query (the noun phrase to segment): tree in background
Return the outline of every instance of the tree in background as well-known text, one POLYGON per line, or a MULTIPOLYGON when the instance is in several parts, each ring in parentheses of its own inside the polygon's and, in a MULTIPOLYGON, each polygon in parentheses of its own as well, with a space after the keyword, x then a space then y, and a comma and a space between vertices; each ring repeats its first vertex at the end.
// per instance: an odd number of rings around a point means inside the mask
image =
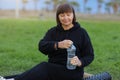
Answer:
POLYGON ((103 0, 97 0, 98 4, 97 10, 99 11, 97 11, 99 15, 101 13, 102 3, 105 1, 103 0))
POLYGON ((19 18, 19 0, 16 0, 16 4, 15 13, 15 17, 18 18, 19 18))
POLYGON ((37 2, 38 4, 39 0, 33 0, 34 4, 34 8, 36 12, 37 10, 37 2))
POLYGON ((112 6, 114 14, 120 13, 119 12, 120 4, 120 0, 111 0, 112 4, 112 6))
POLYGON ((55 11, 57 6, 59 2, 59 0, 51 0, 53 4, 53 11, 55 11))
POLYGON ((23 7, 22 10, 25 11, 26 9, 26 5, 28 2, 28 0, 22 0, 23 7))
MULTIPOLYGON (((0 11, 2 9, 2 5, 0 5, 0 11)), ((0 0, 0 3, 2 3, 2 0, 0 0)))
POLYGON ((112 2, 107 2, 106 4, 105 2, 105 7, 106 5, 105 9, 108 14, 111 14, 111 9, 110 9, 112 6, 112 2))
POLYGON ((64 3, 69 1, 67 0, 51 0, 53 4, 53 11, 55 11, 57 6, 58 6, 58 4, 64 3))
POLYGON ((91 14, 92 8, 91 7, 87 7, 86 10, 87 13, 90 14, 91 14))
POLYGON ((68 0, 53 0, 49 1, 51 0, 46 0, 45 3, 47 6, 48 4, 47 8, 47 11, 49 7, 48 6, 54 5, 53 6, 53 11, 56 11, 57 6, 60 4, 65 3, 69 3, 74 6, 78 11, 79 7, 79 3, 78 2, 74 0, 75 1, 71 0, 72 1, 68 0))
POLYGON ((70 4, 76 9, 74 10, 80 11, 80 4, 76 1, 71 1, 70 4))
POLYGON ((88 1, 89 0, 84 0, 84 6, 83 4, 84 8, 84 13, 86 13, 86 5, 88 1))
POLYGON ((51 1, 49 0, 45 0, 46 8, 47 13, 49 10, 49 6, 51 5, 51 1))

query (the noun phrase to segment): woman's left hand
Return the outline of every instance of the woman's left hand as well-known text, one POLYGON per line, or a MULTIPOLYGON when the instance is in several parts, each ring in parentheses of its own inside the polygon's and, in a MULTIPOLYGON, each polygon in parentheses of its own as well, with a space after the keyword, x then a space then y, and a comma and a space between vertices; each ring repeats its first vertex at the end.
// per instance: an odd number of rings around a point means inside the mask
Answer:
POLYGON ((75 57, 71 58, 71 64, 74 65, 79 66, 79 68, 82 64, 82 63, 77 56, 73 56, 75 57))

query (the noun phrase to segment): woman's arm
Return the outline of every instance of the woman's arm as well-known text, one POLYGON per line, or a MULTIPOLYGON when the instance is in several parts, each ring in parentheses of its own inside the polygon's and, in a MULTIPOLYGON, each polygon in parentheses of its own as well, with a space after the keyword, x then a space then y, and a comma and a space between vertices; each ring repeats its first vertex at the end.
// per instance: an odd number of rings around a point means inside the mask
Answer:
POLYGON ((46 55, 51 53, 55 51, 56 51, 56 47, 55 46, 57 42, 52 39, 52 36, 53 30, 52 29, 48 30, 48 31, 43 38, 44 39, 41 39, 38 45, 39 51, 40 51, 44 54, 46 54, 46 55))
POLYGON ((82 56, 80 59, 80 60, 82 64, 81 66, 84 67, 90 64, 94 59, 94 52, 93 47, 91 41, 87 32, 83 29, 83 38, 82 43, 83 41, 82 48, 82 54, 81 52, 82 56))

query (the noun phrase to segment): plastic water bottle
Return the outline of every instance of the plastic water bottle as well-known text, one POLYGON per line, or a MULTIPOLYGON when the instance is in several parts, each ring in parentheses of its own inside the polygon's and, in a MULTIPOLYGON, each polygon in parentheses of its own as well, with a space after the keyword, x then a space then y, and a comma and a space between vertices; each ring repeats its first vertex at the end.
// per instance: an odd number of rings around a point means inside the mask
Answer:
POLYGON ((72 43, 71 48, 70 46, 67 50, 67 69, 73 70, 76 69, 76 66, 71 64, 70 61, 71 63, 71 58, 73 58, 75 56, 76 48, 72 43))

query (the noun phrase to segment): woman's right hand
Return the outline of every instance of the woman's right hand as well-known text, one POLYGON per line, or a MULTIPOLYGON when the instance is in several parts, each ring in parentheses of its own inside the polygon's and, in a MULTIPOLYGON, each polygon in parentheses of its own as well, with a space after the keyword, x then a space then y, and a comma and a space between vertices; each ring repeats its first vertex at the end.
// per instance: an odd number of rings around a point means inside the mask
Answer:
POLYGON ((59 42, 58 43, 58 48, 66 49, 70 47, 73 43, 71 40, 64 40, 59 42))

